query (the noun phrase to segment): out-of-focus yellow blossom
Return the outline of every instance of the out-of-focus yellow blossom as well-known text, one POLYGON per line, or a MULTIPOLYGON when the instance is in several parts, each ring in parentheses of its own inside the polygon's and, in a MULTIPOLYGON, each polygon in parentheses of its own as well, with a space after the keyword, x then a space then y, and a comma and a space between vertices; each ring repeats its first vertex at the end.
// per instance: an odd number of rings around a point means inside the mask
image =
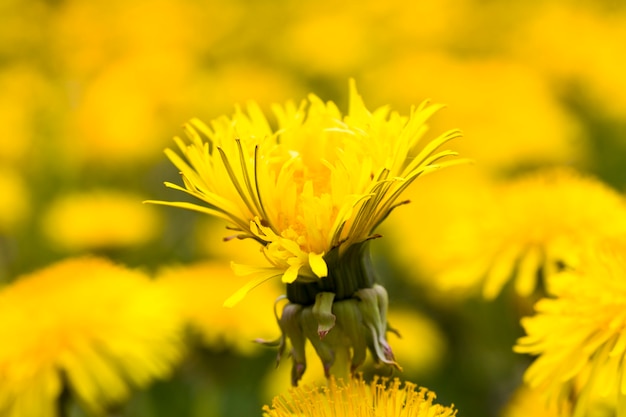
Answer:
POLYGON ((143 273, 125 268, 100 258, 78 258, 65 260, 33 273, 19 277, 16 281, 0 290, 0 415, 11 417, 58 416, 61 392, 66 388, 85 409, 100 416, 109 405, 115 405, 127 398, 133 387, 145 387, 156 378, 165 378, 182 355, 179 319, 169 299, 143 273))
POLYGON ((159 155, 170 135, 163 134, 167 126, 166 122, 177 107, 177 94, 191 70, 188 56, 174 53, 167 55, 154 53, 129 57, 112 62, 96 76, 91 78, 89 83, 81 86, 77 96, 76 111, 70 114, 71 133, 67 139, 66 150, 79 160, 95 161, 99 163, 116 163, 120 161, 134 161, 152 159, 159 155))
POLYGON ((24 64, 0 67, 0 127, 0 164, 4 162, 19 163, 35 151, 33 147, 37 142, 35 138, 37 131, 43 127, 48 120, 52 108, 57 105, 54 89, 49 80, 39 73, 35 69, 24 64))
POLYGON ((483 238, 482 252, 488 257, 483 292, 486 297, 495 297, 509 279, 513 279, 516 291, 524 297, 535 290, 539 277, 548 275, 555 266, 576 266, 581 248, 591 242, 626 236, 626 202, 620 194, 595 178, 582 175, 568 169, 556 169, 529 175, 494 190, 499 206, 491 224, 483 238))
POLYGON ((232 269, 224 262, 208 261, 186 266, 175 266, 164 268, 158 275, 157 283, 167 296, 175 302, 180 315, 184 318, 193 331, 199 334, 206 345, 217 350, 233 348, 237 351, 246 355, 259 353, 260 349, 267 349, 254 342, 258 339, 271 337, 276 334, 274 311, 268 300, 276 300, 282 294, 275 285, 262 286, 231 309, 224 307, 223 303, 242 283, 243 278, 234 276, 232 269))
POLYGON ((453 407, 443 406, 434 402, 436 397, 433 392, 409 382, 402 383, 399 379, 389 380, 376 378, 370 383, 365 382, 361 377, 345 382, 331 378, 328 385, 323 387, 307 386, 291 389, 288 395, 282 395, 275 397, 271 407, 267 406, 263 408, 265 417, 290 417, 294 416, 309 417, 321 417, 325 416, 344 417, 446 417, 456 416, 457 411, 453 407))
MULTIPOLYGON (((494 185, 484 198, 476 199, 473 187, 468 193, 456 195, 461 206, 460 219, 453 219, 451 225, 456 227, 440 229, 438 233, 447 234, 446 238, 438 237, 435 241, 443 244, 420 247, 423 252, 419 259, 426 259, 430 254, 439 260, 436 283, 445 290, 482 286, 483 295, 488 298, 495 298, 509 281, 513 281, 515 290, 520 296, 529 296, 537 287, 539 279, 549 274, 553 268, 565 265, 573 266, 577 264, 581 247, 593 241, 618 238, 626 235, 626 202, 621 195, 597 179, 577 173, 569 169, 561 168, 540 171, 494 185), (458 240, 450 248, 443 243, 458 240), (470 199, 464 203, 463 195, 470 199)), ((444 210, 443 215, 455 215, 444 210)), ((424 241, 428 242, 429 237, 423 236, 424 241)))
POLYGON ((304 4, 298 11, 297 15, 290 19, 284 35, 276 40, 281 47, 274 50, 281 51, 281 58, 298 66, 301 70, 314 74, 331 74, 335 77, 348 76, 364 64, 374 59, 375 51, 372 47, 373 40, 369 26, 363 22, 369 20, 363 7, 342 7, 328 2, 328 7, 334 12, 328 13, 328 8, 321 8, 319 3, 311 3, 309 8, 304 4))
POLYGON ((540 391, 529 387, 524 384, 515 391, 512 397, 500 413, 500 417, 526 417, 530 416, 537 417, 565 417, 571 415, 571 411, 568 406, 560 411, 557 406, 553 404, 551 405, 547 404, 540 391))
POLYGON ((448 131, 430 142, 420 143, 427 129, 426 122, 441 106, 423 103, 406 118, 385 107, 369 112, 356 90, 355 82, 350 83, 349 113, 344 117, 333 102, 326 103, 312 94, 298 106, 292 102, 272 108, 279 124, 274 130, 257 104, 249 103, 246 113, 238 107, 232 118, 220 117, 208 126, 196 119, 185 125, 189 144, 177 137, 176 142, 182 156, 168 148, 167 155, 182 174, 184 187, 168 182, 167 186, 191 195, 204 203, 152 201, 156 203, 199 211, 225 220, 238 238, 255 240, 260 244, 269 266, 235 266, 239 274, 255 274, 254 278, 227 300, 226 305, 234 305, 251 289, 272 278, 280 276, 287 285, 287 303, 277 319, 283 336, 274 342, 278 347, 280 359, 291 342, 290 353, 293 359, 292 384, 296 384, 307 367, 304 349, 307 340, 313 344, 328 374, 339 363, 343 370, 335 375, 346 375, 362 364, 368 348, 378 362, 397 366, 392 351, 385 338, 388 299, 386 290, 375 282, 368 252, 369 240, 380 237, 373 232, 393 209, 405 202, 398 200, 408 186, 419 176, 442 167, 460 163, 459 159, 445 160, 456 152, 438 150, 440 146, 461 135, 457 130, 448 131))
POLYGON ((30 211, 30 197, 26 185, 24 181, 16 170, 0 165, 0 236, 5 233, 12 230, 26 219, 30 211))
POLYGON ((388 316, 389 323, 398 333, 395 337, 390 335, 390 342, 394 347, 394 353, 398 362, 402 364, 404 374, 422 377, 436 371, 443 361, 447 350, 447 343, 443 333, 435 322, 414 309, 400 308, 390 306, 388 316))
POLYGON ((453 120, 463 126, 464 135, 472 140, 453 142, 453 148, 476 161, 482 168, 497 172, 526 164, 571 163, 582 159, 582 130, 577 121, 557 100, 548 83, 532 70, 511 61, 496 58, 463 60, 454 58, 440 52, 405 54, 370 71, 364 77, 373 88, 366 93, 376 99, 396 105, 410 105, 416 95, 429 97, 435 100, 445 96, 449 108, 439 120, 445 126, 453 120))
POLYGON ((29 46, 36 45, 41 42, 45 35, 40 26, 40 19, 49 12, 48 5, 44 3, 25 3, 20 0, 5 0, 0 6, 0 48, 0 55, 4 57, 9 57, 13 59, 20 56, 25 52, 19 49, 27 44, 29 46))
POLYGON ((45 234, 51 242, 63 250, 74 251, 123 248, 141 245, 153 237, 158 231, 160 227, 159 214, 151 207, 141 204, 142 197, 131 193, 114 190, 101 189, 87 192, 77 192, 64 195, 53 201, 42 219, 42 227, 45 234))
POLYGON ((167 129, 191 112, 197 112, 196 96, 219 95, 214 89, 198 90, 198 78, 207 70, 199 65, 198 57, 238 26, 243 9, 235 2, 212 0, 208 2, 159 0, 154 1, 134 0, 130 3, 117 0, 109 2, 83 2, 71 0, 62 4, 56 14, 47 16, 52 35, 48 45, 55 57, 55 61, 62 70, 63 81, 72 109, 67 115, 68 132, 62 139, 71 163, 85 163, 112 164, 151 161, 157 158, 174 132, 167 129))
POLYGON ((626 10, 602 11, 595 2, 587 5, 579 3, 563 2, 547 2, 541 4, 526 24, 520 27, 516 36, 519 41, 512 44, 510 51, 529 65, 535 67, 562 90, 574 87, 577 93, 583 93, 585 101, 590 101, 589 107, 600 112, 623 118, 626 114, 626 80, 623 76, 623 46, 626 41, 626 10))
MULTIPOLYGON (((242 9, 237 3, 223 0, 212 0, 205 2, 190 0, 173 1, 169 0, 134 0, 130 3, 120 0, 84 2, 75 0, 68 0, 56 12, 48 17, 52 36, 49 47, 53 50, 67 76, 74 82, 82 82, 98 73, 115 61, 133 56, 138 58, 148 55, 172 56, 172 60, 164 64, 164 68, 151 68, 158 72, 167 71, 181 64, 176 60, 182 56, 189 58, 208 49, 217 41, 235 29, 240 21, 242 9)), ((142 75, 149 77, 154 76, 148 71, 142 75)))
POLYGON ((254 99, 263 111, 269 110, 269 103, 285 102, 295 94, 300 95, 306 93, 298 79, 283 69, 264 66, 250 59, 239 59, 222 63, 214 68, 206 69, 202 68, 189 79, 189 91, 185 97, 186 105, 198 113, 200 108, 203 114, 213 115, 231 111, 233 103, 244 103, 254 99), (212 100, 206 99, 209 94, 212 100))
MULTIPOLYGON (((468 12, 475 16, 478 14, 471 1, 445 0, 434 2, 417 2, 403 3, 401 8, 394 2, 382 2, 372 0, 363 2, 357 1, 352 2, 356 8, 368 8, 373 23, 368 27, 380 27, 382 30, 375 32, 379 38, 373 42, 383 42, 376 51, 379 58, 382 53, 391 53, 395 56, 400 56, 412 50, 430 50, 434 48, 444 48, 452 43, 454 38, 468 23, 468 12), (455 30, 451 31, 452 26, 455 30)), ((378 65, 382 60, 378 59, 378 65)))
POLYGON ((593 247, 583 252, 582 263, 575 269, 569 269, 551 277, 551 297, 542 299, 535 306, 536 314, 521 320, 527 335, 520 338, 515 347, 516 352, 532 354, 538 356, 526 371, 524 378, 527 384, 542 393, 546 401, 551 405, 572 406, 572 416, 579 417, 586 416, 590 410, 594 410, 599 400, 602 405, 613 404, 615 415, 621 417, 626 413, 626 375, 624 361, 626 357, 626 283, 624 279, 626 272, 626 261, 622 244, 593 247))

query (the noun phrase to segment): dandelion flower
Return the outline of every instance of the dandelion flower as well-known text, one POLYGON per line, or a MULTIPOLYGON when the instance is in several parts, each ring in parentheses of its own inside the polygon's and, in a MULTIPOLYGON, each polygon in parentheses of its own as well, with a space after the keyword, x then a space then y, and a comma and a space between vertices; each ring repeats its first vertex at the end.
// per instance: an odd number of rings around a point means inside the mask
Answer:
POLYGON ((372 383, 367 383, 361 378, 356 378, 347 383, 330 378, 328 386, 320 387, 305 386, 291 389, 289 396, 280 395, 274 398, 271 407, 267 406, 263 408, 265 417, 290 417, 294 416, 309 417, 320 417, 324 416, 343 417, 449 417, 455 416, 457 412, 453 407, 444 406, 434 403, 436 397, 434 393, 409 382, 402 383, 397 378, 392 381, 375 378, 372 383))
POLYGON ((204 203, 176 202, 155 202, 162 204, 199 211, 225 220, 235 238, 257 240, 268 264, 252 266, 234 265, 237 274, 255 274, 254 278, 225 302, 233 306, 251 289, 273 277, 281 277, 286 285, 287 303, 278 319, 284 338, 276 341, 281 356, 286 347, 285 338, 291 341, 294 364, 293 383, 297 383, 305 369, 304 346, 307 340, 314 344, 327 372, 340 357, 349 359, 351 370, 361 365, 367 347, 380 362, 396 366, 391 349, 385 339, 387 296, 385 289, 376 283, 368 255, 368 242, 378 236, 374 231, 394 208, 407 202, 398 198, 417 177, 439 168, 458 163, 455 152, 438 150, 441 145, 461 135, 457 130, 450 131, 427 143, 420 143, 427 129, 426 122, 441 106, 424 103, 405 117, 385 107, 369 112, 351 81, 348 113, 344 117, 333 102, 326 103, 312 94, 298 106, 293 102, 273 107, 278 126, 274 130, 257 104, 249 103, 246 113, 238 107, 232 118, 221 117, 206 125, 194 119, 185 128, 189 142, 176 138, 180 154, 168 149, 165 153, 182 174, 184 186, 166 183, 170 187, 184 192, 204 203))
POLYGON ((116 405, 128 397, 133 387, 143 388, 156 378, 166 377, 181 356, 182 348, 179 331, 179 321, 165 294, 158 291, 149 278, 140 272, 126 269, 99 258, 77 258, 62 261, 29 275, 25 275, 0 290, 0 411, 0 415, 16 417, 57 416, 61 393, 68 391, 88 411, 98 415, 104 413, 108 405, 116 405))
POLYGON ((583 416, 599 401, 616 405, 616 416, 626 416, 626 381, 624 363, 626 356, 626 283, 624 279, 626 272, 626 260, 621 249, 603 248, 585 250, 584 261, 577 269, 559 273, 552 280, 551 290, 554 297, 541 299, 535 306, 536 314, 521 320, 527 335, 518 340, 515 350, 520 353, 526 353, 538 356, 525 373, 525 381, 533 388, 543 392, 548 403, 571 406, 575 417, 583 416))
POLYGON ((60 248, 73 252, 84 250, 124 248, 140 245, 148 241, 157 233, 159 224, 159 215, 150 207, 140 204, 142 198, 136 194, 112 190, 100 189, 84 193, 77 192, 64 195, 53 201, 43 216, 42 227, 49 240, 60 248))
POLYGON ((597 179, 577 173, 568 169, 554 169, 530 175, 496 189, 494 194, 500 198, 501 204, 491 223, 485 219, 487 234, 483 236, 485 244, 481 248, 490 258, 482 292, 489 298, 495 297, 509 280, 513 280, 516 291, 523 296, 529 296, 538 286, 538 277, 550 275, 550 269, 559 265, 574 266, 578 263, 579 249, 594 241, 617 238, 626 233, 626 202, 621 195, 597 179))
MULTIPOLYGON (((417 227, 415 219, 425 216, 433 221, 414 242, 409 241, 398 251, 405 259, 413 253, 413 263, 405 262, 408 267, 417 264, 436 277, 433 281, 441 290, 472 290, 479 288, 488 300, 498 296, 509 282, 517 294, 525 298, 541 288, 541 278, 550 275, 552 269, 565 265, 574 267, 578 263, 580 249, 591 242, 617 238, 626 235, 626 202, 620 194, 599 180, 566 168, 553 168, 524 175, 518 178, 497 183, 490 181, 473 181, 471 191, 458 191, 459 185, 442 185, 427 190, 439 201, 438 193, 447 192, 459 199, 454 210, 417 207, 417 216, 412 217, 401 214, 391 221, 405 220, 405 227, 412 228, 417 227)), ((395 230, 391 235, 400 238, 395 230)))

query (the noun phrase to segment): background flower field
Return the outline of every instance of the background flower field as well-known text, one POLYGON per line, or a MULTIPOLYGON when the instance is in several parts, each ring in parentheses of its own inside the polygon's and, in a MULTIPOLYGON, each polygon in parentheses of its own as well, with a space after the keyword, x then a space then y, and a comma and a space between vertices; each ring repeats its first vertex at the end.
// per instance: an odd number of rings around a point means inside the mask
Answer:
MULTIPOLYGON (((626 233, 623 193, 626 189, 626 5, 618 1, 565 0, 500 2, 492 0, 298 2, 294 1, 159 0, 153 1, 3 0, 0 11, 0 291, 33 272, 69 258, 92 255, 141 271, 155 281, 176 305, 172 307, 186 323, 185 350, 167 376, 135 389, 116 412, 130 416, 224 416, 261 415, 261 406, 289 387, 289 363, 275 367, 275 352, 252 341, 278 337, 272 307, 281 286, 261 286, 232 310, 221 305, 243 282, 227 268, 231 260, 243 261, 260 255, 253 241, 222 241, 229 233, 220 222, 201 214, 141 203, 145 200, 168 200, 181 198, 162 184, 179 176, 162 152, 193 116, 208 122, 253 99, 269 114, 272 103, 304 99, 309 91, 346 109, 349 79, 353 77, 369 109, 387 105, 404 115, 425 99, 448 105, 431 120, 431 136, 459 127, 465 135, 452 146, 474 164, 449 168, 417 180, 410 188, 410 204, 398 208, 379 232, 385 237, 372 242, 376 271, 390 293, 390 323, 402 336, 388 335, 404 372, 394 374, 435 391, 441 404, 455 404, 462 416, 503 416, 532 358, 512 350, 524 332, 519 319, 532 314, 534 302, 543 294, 539 277, 544 259, 562 258, 572 245, 594 238, 621 239, 626 233)), ((312 362, 304 380, 323 379, 321 367, 312 362)), ((71 415, 85 415, 77 405, 71 415)))

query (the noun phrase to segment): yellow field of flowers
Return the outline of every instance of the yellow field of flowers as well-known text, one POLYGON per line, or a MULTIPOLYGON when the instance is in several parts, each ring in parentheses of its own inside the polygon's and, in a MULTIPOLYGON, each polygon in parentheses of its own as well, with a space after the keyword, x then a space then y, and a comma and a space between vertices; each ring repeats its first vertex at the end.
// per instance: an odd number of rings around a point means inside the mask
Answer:
POLYGON ((316 416, 626 417, 626 3, 613 0, 302 1, 288 0, 1 0, 0 13, 0 417, 163 417, 316 416))

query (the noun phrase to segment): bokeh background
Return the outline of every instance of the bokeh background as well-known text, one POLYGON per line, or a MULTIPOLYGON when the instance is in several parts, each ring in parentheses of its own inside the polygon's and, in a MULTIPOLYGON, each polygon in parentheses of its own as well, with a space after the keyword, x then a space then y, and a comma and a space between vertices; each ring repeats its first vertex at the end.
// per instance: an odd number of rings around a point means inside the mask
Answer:
MULTIPOLYGON (((93 253, 148 272, 185 301, 195 324, 189 331, 189 353, 171 376, 135 393, 118 411, 128 416, 228 416, 261 415, 260 406, 288 387, 288 362, 274 369, 275 352, 252 343, 252 339, 278 337, 271 308, 279 288, 261 289, 235 310, 222 309, 221 302, 234 290, 228 265, 230 260, 259 254, 248 242, 222 242, 228 233, 220 223, 193 212, 142 204, 145 199, 180 200, 183 196, 165 188, 162 181, 178 182, 178 174, 162 154, 187 120, 196 116, 206 121, 232 112, 235 104, 255 100, 268 112, 272 103, 304 99, 310 91, 346 110, 349 78, 354 78, 369 108, 387 105, 404 114, 425 99, 448 104, 431 122, 433 135, 454 127, 464 130, 464 138, 453 146, 476 163, 417 181, 411 196, 412 204, 400 208, 372 246, 379 277, 389 289, 392 305, 391 323, 403 337, 389 336, 405 371, 397 375, 434 390, 442 404, 454 403, 464 416, 497 416, 519 383, 529 360, 510 349, 522 332, 518 319, 530 311, 530 302, 506 290, 488 301, 479 293, 453 294, 431 288, 428 262, 450 248, 423 243, 440 242, 436 225, 450 221, 459 213, 488 211, 491 200, 482 196, 484 183, 509 181, 526 172, 557 166, 587 174, 621 194, 626 183, 626 3, 616 0, 456 0, 418 1, 170 0, 0 0, 0 284, 8 284, 25 274, 67 257, 93 253)), ((321 377, 313 360, 307 378, 321 377)))

